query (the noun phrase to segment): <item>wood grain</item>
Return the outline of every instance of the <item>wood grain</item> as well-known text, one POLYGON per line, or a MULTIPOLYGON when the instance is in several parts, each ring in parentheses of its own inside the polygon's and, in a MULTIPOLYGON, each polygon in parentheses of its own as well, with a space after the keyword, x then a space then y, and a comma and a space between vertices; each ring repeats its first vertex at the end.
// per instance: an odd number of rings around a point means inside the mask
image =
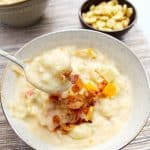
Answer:
MULTIPOLYGON (((0 47, 5 50, 11 53, 14 53, 22 46, 27 42, 36 37, 45 33, 61 30, 75 28, 81 28, 81 26, 78 17, 78 11, 80 6, 83 1, 84 0, 51 0, 45 13, 45 15, 39 23, 33 26, 27 28, 21 29, 16 29, 10 28, 6 26, 0 25, 0 47)), ((147 71, 150 77, 150 53, 149 46, 138 26, 134 26, 125 36, 120 39, 125 42, 138 57, 142 63, 146 71, 147 71)), ((4 116, 1 107, 0 109, 0 150, 28 150, 33 149, 28 146, 22 141, 18 138, 7 122, 4 116)), ((133 141, 124 148, 122 149, 127 150, 146 150, 150 149, 150 119, 149 119, 143 130, 141 132, 133 141)), ((0 59, 0 76, 7 61, 1 58, 0 59)))

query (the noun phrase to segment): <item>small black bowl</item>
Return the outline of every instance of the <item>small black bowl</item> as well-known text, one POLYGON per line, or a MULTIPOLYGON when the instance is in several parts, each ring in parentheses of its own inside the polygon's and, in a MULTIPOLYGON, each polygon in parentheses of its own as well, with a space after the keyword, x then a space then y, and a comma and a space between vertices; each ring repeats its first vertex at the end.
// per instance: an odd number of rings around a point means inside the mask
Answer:
POLYGON ((83 3, 79 11, 79 18, 81 23, 85 28, 101 32, 109 34, 116 37, 119 37, 128 32, 129 29, 135 24, 137 17, 137 12, 134 6, 129 2, 125 0, 118 0, 119 4, 124 5, 122 4, 126 4, 128 7, 132 7, 133 9, 133 13, 130 19, 130 21, 129 25, 125 28, 121 30, 109 31, 105 31, 96 29, 89 25, 90 24, 85 23, 82 17, 82 13, 84 13, 88 11, 89 11, 90 6, 93 5, 97 5, 101 2, 105 2, 103 1, 107 2, 111 0, 87 0, 87 1, 83 3))

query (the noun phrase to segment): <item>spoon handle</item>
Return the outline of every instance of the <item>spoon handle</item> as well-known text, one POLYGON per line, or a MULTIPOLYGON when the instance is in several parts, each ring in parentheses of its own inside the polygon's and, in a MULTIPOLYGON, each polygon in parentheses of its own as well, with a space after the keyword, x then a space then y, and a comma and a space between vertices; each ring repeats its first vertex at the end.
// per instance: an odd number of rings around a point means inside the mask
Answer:
POLYGON ((6 58, 7 59, 8 59, 18 65, 23 69, 24 69, 24 64, 13 56, 3 50, 0 49, 0 55, 6 58))

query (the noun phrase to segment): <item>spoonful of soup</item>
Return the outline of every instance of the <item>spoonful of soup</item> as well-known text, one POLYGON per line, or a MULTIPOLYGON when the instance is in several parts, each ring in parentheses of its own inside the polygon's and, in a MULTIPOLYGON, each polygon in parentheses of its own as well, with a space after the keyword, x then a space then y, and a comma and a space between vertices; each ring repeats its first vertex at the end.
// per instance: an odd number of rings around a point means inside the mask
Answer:
POLYGON ((0 55, 8 59, 16 64, 22 68, 24 72, 26 78, 28 82, 30 82, 34 87, 38 88, 38 89, 48 93, 57 93, 62 92, 66 90, 70 87, 71 83, 69 79, 71 72, 71 67, 70 56, 66 53, 65 52, 58 49, 47 52, 46 54, 43 54, 32 59, 32 61, 28 64, 26 64, 22 62, 13 56, 6 52, 2 50, 0 50, 0 55))

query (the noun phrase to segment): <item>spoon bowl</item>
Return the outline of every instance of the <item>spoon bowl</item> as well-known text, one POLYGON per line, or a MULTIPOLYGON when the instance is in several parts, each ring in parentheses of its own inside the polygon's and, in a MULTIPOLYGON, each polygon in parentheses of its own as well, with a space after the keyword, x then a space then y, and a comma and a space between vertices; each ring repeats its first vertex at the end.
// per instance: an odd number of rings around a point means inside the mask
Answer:
MULTIPOLYGON (((30 66, 31 65, 28 65, 24 64, 24 63, 8 53, 3 50, 0 49, 0 55, 11 61, 20 67, 24 72, 26 78, 28 82, 32 84, 32 85, 38 89, 47 93, 59 93, 64 91, 68 89, 70 85, 70 84, 69 80, 68 82, 64 84, 63 88, 59 88, 60 86, 58 83, 56 87, 56 84, 53 84, 55 86, 50 85, 52 86, 48 86, 51 88, 46 88, 41 84, 38 82, 39 80, 35 78, 34 74, 36 73, 32 72, 32 70, 30 66)), ((53 83, 56 82, 52 80, 53 83)), ((51 72, 50 74, 52 74, 51 72)))

